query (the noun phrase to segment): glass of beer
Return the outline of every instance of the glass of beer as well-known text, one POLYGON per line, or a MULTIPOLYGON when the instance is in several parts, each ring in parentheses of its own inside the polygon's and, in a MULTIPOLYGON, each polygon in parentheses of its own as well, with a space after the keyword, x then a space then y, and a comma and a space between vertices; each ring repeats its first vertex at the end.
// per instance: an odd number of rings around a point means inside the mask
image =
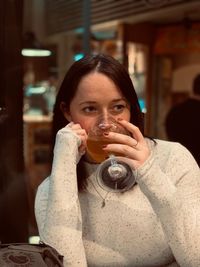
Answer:
POLYGON ((112 142, 112 140, 108 139, 103 135, 106 133, 111 132, 115 132, 123 134, 129 135, 128 131, 120 125, 117 121, 112 118, 107 119, 106 121, 99 119, 96 125, 90 130, 88 134, 87 145, 87 151, 89 158, 93 161, 97 163, 100 163, 105 160, 110 156, 107 152, 102 149, 103 146, 111 143, 114 143, 114 141, 112 142))
POLYGON ((123 155, 107 152, 102 149, 103 146, 109 144, 116 142, 109 139, 109 141, 103 134, 110 132, 114 132, 127 135, 130 135, 130 133, 116 121, 111 118, 105 121, 103 120, 99 120, 96 125, 92 128, 88 134, 87 145, 87 155, 90 161, 100 164, 97 169, 96 174, 96 178, 99 185, 103 188, 110 191, 118 191, 122 192, 130 189, 135 183, 135 177, 133 176, 133 172, 129 165, 122 160, 123 155))

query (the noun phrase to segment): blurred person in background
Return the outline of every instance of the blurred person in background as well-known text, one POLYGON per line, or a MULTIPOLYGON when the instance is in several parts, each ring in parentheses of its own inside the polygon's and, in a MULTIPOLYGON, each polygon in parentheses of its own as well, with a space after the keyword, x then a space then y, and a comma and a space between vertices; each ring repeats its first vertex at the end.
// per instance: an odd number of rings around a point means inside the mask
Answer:
POLYGON ((192 154, 200 167, 200 73, 195 78, 193 82, 193 91, 190 97, 184 101, 172 107, 172 108, 167 115, 166 120, 166 132, 169 140, 172 141, 179 142, 187 148, 192 154))

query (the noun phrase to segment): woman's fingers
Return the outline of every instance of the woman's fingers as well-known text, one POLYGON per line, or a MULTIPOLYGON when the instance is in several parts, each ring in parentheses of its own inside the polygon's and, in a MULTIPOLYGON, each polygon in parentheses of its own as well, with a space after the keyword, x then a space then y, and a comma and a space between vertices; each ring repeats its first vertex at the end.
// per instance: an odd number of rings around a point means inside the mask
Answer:
POLYGON ((124 155, 122 156, 130 158, 134 159, 138 159, 138 157, 139 155, 137 150, 130 146, 122 144, 116 144, 110 143, 112 144, 107 144, 106 147, 103 147, 103 150, 108 151, 117 155, 124 155))
POLYGON ((138 144, 138 141, 132 137, 127 135, 122 134, 118 133, 111 132, 104 134, 105 138, 106 138, 111 141, 111 143, 115 142, 119 144, 129 144, 129 146, 136 148, 138 144))
POLYGON ((135 139, 139 142, 142 141, 144 141, 144 138, 139 128, 131 123, 127 121, 122 119, 118 119, 118 122, 130 132, 134 138, 135 139))
POLYGON ((135 169, 142 165, 146 160, 149 157, 150 153, 148 146, 145 139, 140 131, 140 129, 134 125, 124 120, 120 120, 119 123, 126 129, 130 132, 132 136, 130 136, 118 133, 110 132, 109 133, 104 135, 110 142, 107 146, 102 149, 108 152, 123 156, 124 157, 128 160, 130 165, 135 169))
POLYGON ((85 129, 82 128, 80 124, 72 122, 71 122, 66 126, 69 128, 80 138, 81 142, 80 146, 79 147, 79 152, 82 154, 86 153, 85 152, 86 146, 87 134, 85 130, 85 129))
POLYGON ((108 144, 101 149, 105 150, 107 152, 118 156, 119 155, 129 160, 129 165, 134 169, 135 169, 142 165, 146 160, 149 157, 150 153, 147 143, 145 146, 146 140, 145 143, 144 143, 137 149, 128 145, 120 144, 112 144, 114 143, 108 144))

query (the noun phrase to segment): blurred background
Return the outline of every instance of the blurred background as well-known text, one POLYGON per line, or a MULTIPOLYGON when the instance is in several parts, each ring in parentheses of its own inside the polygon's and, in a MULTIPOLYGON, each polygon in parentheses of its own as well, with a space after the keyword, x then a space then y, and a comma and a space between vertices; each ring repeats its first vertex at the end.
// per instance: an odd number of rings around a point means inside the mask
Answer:
POLYGON ((38 242, 30 237, 38 235, 34 214, 34 197, 38 185, 50 172, 51 131, 52 111, 57 90, 67 70, 72 63, 88 53, 97 53, 101 52, 111 55, 121 62, 127 69, 132 79, 139 98, 140 104, 145 116, 145 133, 150 136, 167 140, 165 129, 165 118, 168 111, 171 107, 187 98, 191 94, 193 78, 200 72, 200 0, 194 0, 186 1, 182 0, 58 0, 0 0, 0 134, 0 239, 3 243, 10 242, 38 242))

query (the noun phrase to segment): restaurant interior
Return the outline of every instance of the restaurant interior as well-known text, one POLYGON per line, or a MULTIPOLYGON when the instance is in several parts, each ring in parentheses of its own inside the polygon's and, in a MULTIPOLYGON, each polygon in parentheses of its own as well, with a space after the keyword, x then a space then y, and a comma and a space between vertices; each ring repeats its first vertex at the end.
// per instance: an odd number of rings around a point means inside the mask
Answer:
POLYGON ((0 56, 1 60, 0 69, 0 170, 0 239, 2 243, 17 242, 38 242, 38 232, 34 214, 34 199, 38 185, 49 175, 51 166, 51 127, 54 103, 58 89, 66 72, 72 63, 87 54, 103 53, 111 55, 121 62, 127 69, 134 84, 145 119, 145 134, 152 137, 167 140, 165 125, 166 115, 172 106, 186 99, 191 94, 193 78, 200 72, 200 1, 166 1, 133 1, 122 1, 111 0, 107 1, 89 0, 76 1, 70 0, 66 1, 40 0, 1 0, 0 5, 0 56))

